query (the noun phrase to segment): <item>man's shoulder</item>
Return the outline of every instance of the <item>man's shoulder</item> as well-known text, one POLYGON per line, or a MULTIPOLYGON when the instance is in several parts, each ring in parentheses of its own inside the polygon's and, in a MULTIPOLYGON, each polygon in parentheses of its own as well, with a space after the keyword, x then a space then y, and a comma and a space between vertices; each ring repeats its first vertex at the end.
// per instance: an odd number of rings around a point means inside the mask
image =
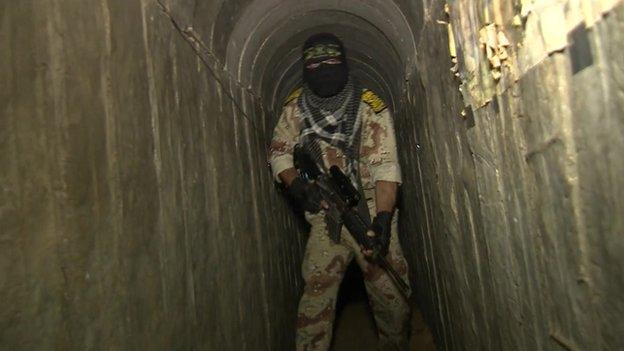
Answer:
MULTIPOLYGON (((361 97, 361 101, 365 103, 377 114, 383 112, 387 107, 385 101, 380 97, 372 90, 363 87, 361 97)), ((292 91, 284 101, 283 104, 284 107, 294 105, 296 105, 299 98, 303 92, 303 87, 298 87, 292 91)))
POLYGON ((374 91, 364 88, 362 91, 361 101, 365 103, 377 114, 378 114, 385 110, 387 106, 382 98, 380 98, 374 91))
POLYGON ((284 101, 283 106, 286 106, 290 104, 296 103, 298 98, 300 97, 303 91, 303 87, 298 87, 292 91, 284 101))

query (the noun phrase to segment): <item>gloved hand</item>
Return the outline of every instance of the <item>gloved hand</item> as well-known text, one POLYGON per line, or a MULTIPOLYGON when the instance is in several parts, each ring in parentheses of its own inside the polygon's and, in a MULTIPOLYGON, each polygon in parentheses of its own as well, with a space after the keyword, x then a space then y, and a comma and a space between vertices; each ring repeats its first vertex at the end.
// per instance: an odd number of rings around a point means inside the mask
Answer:
POLYGON ((312 184, 309 183, 300 177, 296 177, 292 182, 288 189, 288 190, 291 195, 300 206, 306 211, 313 213, 318 213, 321 209, 322 197, 318 188, 312 184))
POLYGON ((382 211, 377 214, 372 223, 370 229, 369 234, 374 233, 374 236, 370 237, 364 248, 373 258, 380 257, 384 257, 388 254, 391 232, 392 213, 387 211, 382 211))

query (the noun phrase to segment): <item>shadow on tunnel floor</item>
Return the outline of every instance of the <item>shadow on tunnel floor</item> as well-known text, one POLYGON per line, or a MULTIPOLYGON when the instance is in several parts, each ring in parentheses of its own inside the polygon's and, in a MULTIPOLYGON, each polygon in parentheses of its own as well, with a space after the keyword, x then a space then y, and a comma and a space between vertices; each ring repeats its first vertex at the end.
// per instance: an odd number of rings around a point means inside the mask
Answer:
MULTIPOLYGON (((331 351, 349 351, 356 350, 361 351, 376 350, 377 338, 373 316, 368 301, 361 271, 353 261, 349 266, 341 285, 337 303, 336 320, 331 351)), ((416 304, 412 302, 411 306, 412 310, 410 350, 417 351, 436 351, 432 335, 421 314, 416 304)))

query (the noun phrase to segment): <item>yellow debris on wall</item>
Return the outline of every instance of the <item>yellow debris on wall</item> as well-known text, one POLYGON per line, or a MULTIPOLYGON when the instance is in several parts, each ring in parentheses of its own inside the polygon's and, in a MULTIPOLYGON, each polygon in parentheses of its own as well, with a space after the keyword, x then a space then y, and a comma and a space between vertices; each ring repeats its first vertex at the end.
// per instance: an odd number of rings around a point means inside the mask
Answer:
POLYGON ((462 81, 460 88, 466 105, 477 109, 488 103, 494 95, 506 90, 531 69, 554 53, 564 51, 571 45, 569 37, 571 32, 580 26, 591 27, 617 5, 624 3, 624 0, 523 0, 513 3, 506 1, 492 0, 486 3, 472 0, 457 0, 445 6, 444 10, 448 18, 448 22, 442 22, 447 26, 449 42, 449 51, 453 63, 460 62, 450 70, 462 81))
POLYGON ((482 47, 485 50, 486 56, 490 64, 491 74, 494 80, 498 81, 502 75, 502 65, 509 57, 507 49, 510 43, 503 31, 498 28, 494 23, 491 23, 486 25, 479 30, 479 40, 482 47))

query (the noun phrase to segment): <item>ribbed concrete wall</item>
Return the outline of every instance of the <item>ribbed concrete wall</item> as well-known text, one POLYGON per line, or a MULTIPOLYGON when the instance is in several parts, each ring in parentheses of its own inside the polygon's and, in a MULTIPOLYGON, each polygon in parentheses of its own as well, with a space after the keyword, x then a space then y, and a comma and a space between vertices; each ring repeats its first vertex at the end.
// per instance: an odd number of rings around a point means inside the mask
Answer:
POLYGON ((459 1, 452 4, 450 12, 458 50, 459 78, 454 81, 449 54, 447 26, 435 20, 444 17, 443 2, 431 3, 428 13, 434 14, 418 35, 418 72, 411 78, 397 126, 406 178, 403 197, 403 232, 416 273, 416 285, 422 306, 435 328, 440 348, 454 350, 617 350, 624 347, 624 273, 623 219, 624 207, 624 133, 624 72, 620 66, 624 51, 624 7, 620 6, 604 17, 597 15, 593 26, 586 18, 570 35, 558 16, 573 22, 575 6, 538 6, 517 26, 512 25, 513 17, 521 12, 509 4, 459 1), (501 81, 491 80, 491 69, 479 40, 479 29, 489 23, 498 23, 512 42, 508 49, 510 67, 503 67, 501 81), (460 81, 466 96, 488 96, 492 100, 476 106, 477 99, 463 99, 458 87, 460 81), (549 52, 546 48, 559 38, 563 36, 562 48, 549 52), (465 111, 462 118, 464 102, 472 102, 465 111))
MULTIPOLYGON (((261 135, 263 112, 258 102, 207 60, 218 75, 211 74, 154 1, 13 1, 0 4, 0 190, 0 349, 5 350, 205 350, 286 349, 294 337, 292 331, 297 298, 302 239, 284 203, 273 188, 261 135)), ((188 4, 179 4, 179 9, 188 10, 188 4)))
POLYGON ((295 309, 300 288, 299 266, 305 238, 284 201, 275 190, 266 165, 266 146, 283 97, 300 81, 299 45, 311 32, 332 31, 344 38, 355 75, 387 99, 395 113, 405 183, 402 192, 402 237, 419 303, 432 327, 440 350, 621 350, 624 311, 623 160, 624 77, 621 66, 624 14, 620 1, 452 1, 445 12, 444 1, 316 0, 163 0, 95 1, 26 0, 0 3, 0 299, 0 349, 107 349, 290 350, 293 346, 295 309), (457 65, 450 61, 454 47, 457 65))

